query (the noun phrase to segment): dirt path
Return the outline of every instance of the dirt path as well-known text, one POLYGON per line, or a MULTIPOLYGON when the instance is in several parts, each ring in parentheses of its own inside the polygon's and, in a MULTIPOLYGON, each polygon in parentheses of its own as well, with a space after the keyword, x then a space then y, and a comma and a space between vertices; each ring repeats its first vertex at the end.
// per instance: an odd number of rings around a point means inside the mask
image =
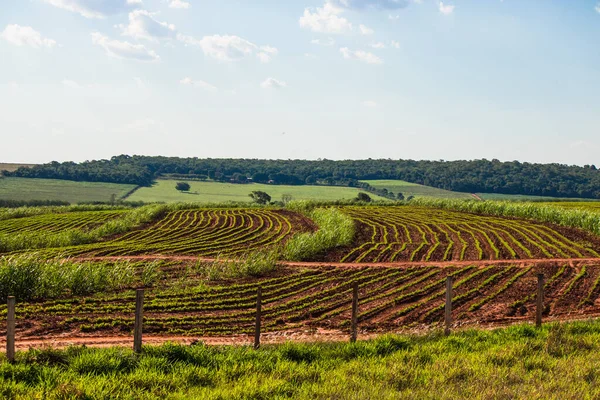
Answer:
MULTIPOLYGON (((43 348, 50 347, 59 349, 74 346, 84 346, 100 348, 113 347, 131 347, 133 343, 133 336, 58 336, 49 336, 42 339, 20 338, 16 336, 15 349, 23 351, 33 348, 43 348)), ((306 329, 264 333, 261 336, 261 344, 279 344, 287 342, 313 343, 318 342, 348 342, 350 333, 344 331, 321 329, 312 330, 306 329)), ((253 335, 204 336, 160 336, 144 335, 143 340, 144 345, 160 345, 168 342, 189 345, 201 343, 211 346, 236 346, 253 345, 253 335)), ((421 335, 440 329, 442 325, 428 324, 422 324, 409 328, 401 328, 367 332, 359 330, 358 339, 363 340, 374 339, 385 334, 398 334, 421 335)), ((508 327, 513 325, 526 324, 535 322, 524 319, 516 319, 512 321, 501 321, 476 324, 466 322, 454 327, 453 332, 474 328, 486 330, 508 327)), ((544 317, 544 324, 555 322, 567 322, 584 321, 600 317, 600 312, 574 316, 544 317)), ((4 336, 0 340, 0 354, 6 350, 6 342, 4 336)))
MULTIPOLYGON (((510 265, 516 265, 555 264, 567 264, 572 265, 576 262, 600 263, 600 258, 561 258, 545 259, 541 258, 539 259, 511 259, 489 260, 453 261, 431 261, 423 262, 419 261, 409 262, 384 262, 362 263, 319 262, 300 262, 280 261, 279 264, 291 267, 342 267, 346 268, 379 267, 399 267, 432 266, 442 267, 449 266, 469 266, 473 265, 478 266, 501 265, 505 264, 510 265)), ((74 259, 85 261, 117 261, 121 260, 144 261, 161 260, 174 261, 229 262, 235 260, 230 260, 189 256, 144 255, 140 256, 117 256, 95 257, 78 257, 74 259)))

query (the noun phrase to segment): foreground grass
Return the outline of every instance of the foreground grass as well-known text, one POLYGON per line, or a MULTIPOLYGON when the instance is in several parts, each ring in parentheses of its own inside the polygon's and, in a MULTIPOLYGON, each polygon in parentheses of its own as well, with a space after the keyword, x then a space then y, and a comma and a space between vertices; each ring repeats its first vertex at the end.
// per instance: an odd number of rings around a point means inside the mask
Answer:
MULTIPOLYGON (((281 201, 283 195, 291 195, 294 200, 310 200, 331 201, 355 198, 360 191, 356 188, 329 186, 312 186, 306 185, 292 186, 288 185, 244 184, 234 184, 214 182, 187 181, 191 187, 190 191, 186 193, 179 192, 175 188, 176 180, 157 180, 156 184, 151 187, 142 187, 126 199, 131 201, 160 202, 172 203, 177 202, 190 202, 201 203, 233 201, 238 202, 252 202, 248 195, 253 191, 264 191, 272 197, 272 201, 281 201)), ((383 198, 369 194, 373 199, 382 200, 383 198)))
POLYGON ((79 182, 62 180, 8 177, 4 177, 0 179, 0 199, 7 200, 58 200, 73 203, 98 201, 107 202, 111 201, 112 194, 117 200, 136 187, 136 185, 93 182, 79 182))
POLYGON ((561 325, 548 325, 539 330, 525 325, 491 331, 469 330, 447 337, 434 333, 424 336, 387 336, 354 344, 336 343, 271 345, 255 351, 248 347, 208 347, 201 344, 189 346, 169 344, 158 347, 145 347, 143 355, 137 356, 126 348, 96 349, 75 347, 64 350, 31 350, 17 354, 17 362, 13 365, 3 360, 0 364, 0 395, 8 399, 42 398, 47 399, 271 399, 453 399, 459 398, 496 399, 588 399, 600 397, 600 361, 597 356, 600 346, 600 322, 577 322, 561 325))

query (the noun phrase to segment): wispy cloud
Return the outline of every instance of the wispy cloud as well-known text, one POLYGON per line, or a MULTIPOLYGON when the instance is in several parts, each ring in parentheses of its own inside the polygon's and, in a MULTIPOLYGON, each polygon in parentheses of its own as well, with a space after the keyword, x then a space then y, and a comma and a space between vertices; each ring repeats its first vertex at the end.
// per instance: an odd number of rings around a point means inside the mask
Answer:
POLYGON ((186 9, 190 8, 191 4, 188 2, 181 0, 172 0, 169 2, 169 6, 170 8, 181 9, 186 9))
POLYGON ((200 47, 206 56, 222 61, 228 62, 241 60, 249 56, 255 55, 262 63, 269 62, 279 51, 275 48, 267 45, 263 46, 259 46, 247 40, 237 36, 219 35, 206 36, 201 39, 197 39, 190 36, 178 35, 177 38, 181 41, 186 44, 200 47))
POLYGON ((311 43, 314 44, 324 46, 332 46, 335 44, 335 40, 332 38, 330 37, 326 39, 317 39, 311 40, 311 43))
POLYGON ((17 24, 13 24, 11 25, 7 25, 0 35, 0 38, 15 46, 29 46, 35 48, 52 48, 57 45, 56 40, 45 38, 38 32, 31 27, 27 26, 21 26, 17 24))
POLYGON ((374 32, 374 30, 362 24, 360 26, 359 24, 359 29, 362 35, 372 35, 374 32))
POLYGON ((153 41, 160 39, 176 38, 176 30, 174 25, 158 21, 155 17, 156 13, 151 13, 145 10, 136 10, 129 13, 129 24, 126 26, 122 25, 118 26, 122 29, 122 35, 132 37, 136 39, 143 39, 153 41))
POLYGON ((87 18, 103 18, 107 16, 123 13, 142 6, 143 5, 142 0, 58 0, 42 0, 47 3, 56 7, 77 13, 87 18))
POLYGON ((440 13, 445 14, 443 15, 448 15, 452 14, 455 8, 455 6, 453 5, 447 5, 440 1, 439 5, 439 9, 440 13))
POLYGON ((202 80, 194 80, 189 77, 187 77, 181 80, 180 79, 180 84, 187 85, 202 89, 209 91, 215 91, 219 90, 215 86, 208 83, 202 80))
POLYGON ((113 40, 105 36, 98 32, 95 32, 91 34, 93 44, 97 45, 103 48, 109 56, 126 59, 134 59, 140 61, 156 61, 161 58, 152 50, 150 50, 143 45, 139 44, 134 44, 124 41, 113 40))
POLYGON ((377 56, 369 52, 361 50, 352 51, 346 47, 344 47, 339 49, 344 58, 358 60, 364 62, 368 64, 382 64, 383 60, 377 56))
POLYGON ((287 87, 287 83, 283 81, 281 81, 271 77, 269 77, 259 85, 264 89, 279 89, 287 87))

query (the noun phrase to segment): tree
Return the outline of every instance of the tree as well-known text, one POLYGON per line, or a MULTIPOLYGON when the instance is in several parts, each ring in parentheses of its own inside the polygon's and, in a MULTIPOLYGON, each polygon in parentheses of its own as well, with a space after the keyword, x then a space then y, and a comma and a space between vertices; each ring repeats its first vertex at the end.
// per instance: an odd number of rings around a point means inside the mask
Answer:
POLYGON ((284 205, 288 204, 292 199, 292 195, 290 194, 283 194, 281 198, 284 205))
POLYGON ((404 195, 400 192, 396 194, 398 195, 396 196, 398 200, 402 201, 406 199, 405 198, 404 195))
POLYGON ((263 191, 252 191, 249 195, 255 203, 262 204, 266 204, 270 202, 272 197, 265 192, 263 191))
POLYGON ((406 198, 406 201, 410 201, 414 199, 414 196, 410 195, 406 198))
POLYGON ((355 200, 358 201, 367 202, 371 202, 372 200, 370 196, 366 193, 362 192, 359 192, 355 200))
POLYGON ((185 191, 185 192, 189 191, 191 187, 190 186, 188 183, 184 182, 177 182, 176 185, 176 190, 183 192, 185 191))

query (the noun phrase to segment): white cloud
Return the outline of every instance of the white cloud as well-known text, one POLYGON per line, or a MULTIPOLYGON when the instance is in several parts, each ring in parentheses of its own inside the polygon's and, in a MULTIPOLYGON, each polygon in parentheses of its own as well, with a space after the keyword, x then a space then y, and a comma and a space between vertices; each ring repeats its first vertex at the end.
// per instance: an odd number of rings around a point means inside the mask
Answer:
POLYGON ((197 39, 189 36, 177 35, 178 39, 188 45, 192 45, 200 47, 203 51, 205 55, 221 61, 238 61, 244 58, 255 54, 261 62, 269 62, 273 56, 277 54, 278 50, 270 46, 259 46, 247 40, 237 36, 219 35, 206 36, 201 39, 197 39))
POLYGON ((595 7, 596 12, 600 13, 600 1, 595 7))
POLYGON ((140 61, 156 61, 161 58, 153 51, 148 49, 143 45, 139 44, 134 44, 127 42, 112 40, 98 32, 91 33, 93 43, 105 49, 108 55, 119 58, 130 59, 134 59, 140 61))
POLYGON ((153 41, 160 39, 175 38, 176 36, 176 30, 174 25, 158 21, 153 17, 157 14, 142 10, 136 10, 129 13, 129 23, 127 26, 119 25, 122 30, 122 35, 132 37, 138 39, 143 39, 153 41))
POLYGON ((9 83, 8 81, 8 86, 11 90, 15 90, 19 89, 19 84, 17 82, 11 81, 9 83))
POLYGON ((48 38, 43 38, 41 34, 28 26, 22 26, 15 24, 7 25, 4 30, 0 35, 0 37, 9 43, 18 46, 29 46, 35 48, 51 48, 56 46, 56 41, 48 38))
POLYGON ((359 29, 362 35, 372 35, 374 32, 374 30, 362 24, 360 24, 359 27, 359 29))
POLYGON ((187 77, 181 80, 180 79, 180 84, 187 85, 188 85, 206 90, 211 91, 217 91, 218 89, 214 86, 204 81, 200 80, 192 80, 191 78, 187 77))
POLYGON ((388 17, 388 19, 394 21, 399 19, 400 17, 400 15, 395 15, 389 14, 388 17))
POLYGON ((394 48, 399 49, 401 45, 400 46, 400 42, 393 40, 392 40, 390 44, 390 46, 394 48))
POLYGON ((439 12, 445 15, 449 15, 453 13, 455 6, 453 5, 446 5, 442 2, 440 0, 439 7, 439 12))
POLYGON ((345 47, 340 49, 340 53, 341 52, 344 58, 358 60, 370 64, 382 64, 383 60, 377 56, 369 52, 364 51, 360 50, 352 51, 345 47))
POLYGON ((304 56, 307 58, 311 59, 315 59, 319 58, 314 54, 310 53, 304 53, 304 56))
POLYGON ((377 49, 382 49, 386 48, 385 44, 381 42, 378 42, 370 44, 370 47, 377 49))
POLYGON ((113 15, 128 11, 143 5, 142 0, 42 0, 47 3, 59 8, 78 13, 87 18, 103 18, 109 15, 113 15))
POLYGON ((369 100, 362 102, 362 105, 368 108, 376 108, 378 105, 375 101, 369 100))
POLYGON ((181 9, 186 9, 190 8, 191 4, 188 2, 181 0, 172 0, 169 2, 169 6, 170 8, 181 9))
POLYGON ((261 52, 257 53, 257 56, 261 62, 266 63, 270 62, 272 58, 272 56, 274 56, 278 54, 278 49, 275 48, 270 46, 260 46, 260 51, 261 52))
POLYGON ((317 39, 311 40, 311 43, 314 44, 324 46, 332 46, 335 44, 335 40, 331 37, 327 39, 317 39))
POLYGON ((330 3, 326 3, 321 7, 317 7, 316 9, 306 8, 302 17, 300 17, 299 22, 300 26, 315 32, 335 34, 340 34, 348 32, 353 29, 352 24, 345 18, 338 15, 344 11, 342 9, 335 6, 330 3))
POLYGON ((275 89, 279 89, 287 87, 287 83, 283 81, 278 80, 271 77, 269 77, 259 85, 264 89, 268 89, 270 88, 275 89))

